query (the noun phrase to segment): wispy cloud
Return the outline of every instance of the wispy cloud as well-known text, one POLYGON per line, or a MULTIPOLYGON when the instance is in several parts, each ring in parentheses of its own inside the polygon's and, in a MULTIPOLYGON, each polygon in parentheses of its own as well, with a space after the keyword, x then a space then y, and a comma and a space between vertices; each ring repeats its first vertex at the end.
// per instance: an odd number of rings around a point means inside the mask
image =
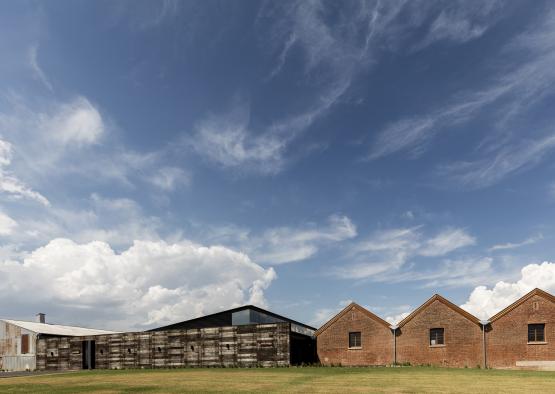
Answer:
POLYGON ((530 237, 520 242, 515 243, 511 243, 497 244, 489 248, 489 251, 494 252, 492 251, 505 250, 514 249, 529 245, 531 245, 543 240, 544 236, 540 233, 538 234, 530 237))
POLYGON ((517 143, 507 144, 499 148, 488 156, 473 161, 457 162, 441 166, 438 170, 439 175, 446 177, 460 185, 469 188, 479 188, 489 186, 497 182, 514 173, 531 168, 539 163, 549 154, 551 154, 555 147, 555 134, 551 134, 541 139, 533 140, 521 141, 517 143))
MULTIPOLYGON (((366 240, 357 242, 350 250, 348 258, 352 263, 336 267, 331 271, 334 276, 347 279, 359 279, 370 278, 381 281, 395 281, 403 277, 401 270, 410 259, 418 256, 435 257, 444 256, 456 250, 472 245, 477 241, 463 229, 447 228, 432 237, 425 237, 422 231, 422 226, 416 227, 395 229, 376 232, 366 240)), ((418 280, 417 277, 410 275, 404 278, 418 280)))
MULTIPOLYGON (((303 107, 294 110, 265 126, 252 125, 248 104, 231 111, 221 111, 207 116, 197 124, 193 145, 197 152, 216 164, 226 168, 241 168, 266 174, 273 174, 282 170, 287 159, 287 152, 290 144, 333 108, 335 104, 344 99, 353 83, 362 71, 367 72, 379 59, 382 52, 405 44, 405 40, 410 33, 432 22, 429 17, 437 15, 422 48, 437 41, 463 42, 477 37, 487 29, 487 19, 483 15, 491 15, 491 6, 469 7, 461 3, 451 4, 444 13, 437 14, 437 7, 423 1, 417 5, 403 2, 374 2, 356 1, 345 4, 340 13, 328 3, 312 1, 295 1, 291 2, 266 2, 259 13, 256 23, 264 48, 270 48, 271 55, 277 59, 266 80, 277 78, 286 63, 293 48, 297 49, 304 63, 304 74, 299 76, 303 81, 303 96, 310 96, 303 107), (407 21, 401 17, 404 12, 414 16, 407 21)), ((419 139, 419 134, 431 126, 430 121, 421 122, 417 128, 404 144, 419 139)), ((402 134, 409 125, 392 125, 394 134, 402 134)), ((382 155, 396 149, 386 148, 382 155)))
POLYGON ((12 145, 8 141, 0 140, 0 191, 14 198, 27 198, 38 202, 43 205, 47 206, 50 205, 49 201, 41 194, 33 190, 9 171, 8 168, 12 161, 12 145))
POLYGON ((378 133, 369 155, 369 159, 375 159, 398 152, 407 151, 417 154, 421 154, 436 134, 447 131, 470 120, 487 109, 497 120, 497 127, 486 138, 477 151, 481 157, 473 161, 459 162, 442 166, 440 171, 451 180, 472 187, 483 187, 488 186, 521 169, 528 168, 540 161, 553 147, 553 131, 542 134, 541 130, 536 131, 537 138, 532 140, 518 140, 519 133, 507 123, 509 119, 523 114, 532 106, 552 93, 555 82, 555 13, 548 13, 543 21, 529 31, 518 36, 505 46, 500 55, 517 61, 517 67, 504 67, 502 74, 490 86, 476 92, 464 92, 453 97, 449 103, 423 115, 412 116, 389 124, 378 133), (493 103, 500 104, 494 111, 489 108, 493 103))
POLYGON ((39 45, 34 45, 29 48, 28 55, 28 64, 32 71, 34 77, 42 83, 49 91, 53 92, 53 87, 51 83, 43 71, 39 64, 38 59, 38 53, 39 45))
POLYGON ((349 217, 335 214, 328 217, 326 223, 306 223, 295 226, 288 226, 271 228, 254 233, 247 229, 230 226, 218 226, 209 230, 205 237, 212 242, 222 243, 229 246, 243 250, 259 263, 270 265, 284 264, 302 261, 314 256, 322 249, 332 244, 336 244, 357 237, 357 227, 349 217))

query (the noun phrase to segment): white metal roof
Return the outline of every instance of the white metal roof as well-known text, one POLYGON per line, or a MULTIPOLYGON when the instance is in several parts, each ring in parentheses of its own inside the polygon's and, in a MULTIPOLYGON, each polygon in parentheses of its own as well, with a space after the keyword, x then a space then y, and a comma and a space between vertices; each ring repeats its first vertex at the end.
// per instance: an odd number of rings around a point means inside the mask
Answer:
POLYGON ((84 336, 95 335, 112 334, 117 332, 103 330, 84 328, 80 327, 59 325, 43 323, 23 321, 0 319, 0 320, 10 324, 18 326, 29 331, 41 334, 64 336, 84 336))

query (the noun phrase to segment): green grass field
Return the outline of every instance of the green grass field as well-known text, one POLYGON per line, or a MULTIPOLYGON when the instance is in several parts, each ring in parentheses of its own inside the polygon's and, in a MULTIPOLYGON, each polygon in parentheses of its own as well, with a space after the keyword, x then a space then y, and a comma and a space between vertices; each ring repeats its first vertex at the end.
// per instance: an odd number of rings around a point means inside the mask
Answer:
POLYGON ((321 392, 354 392, 409 393, 419 392, 434 393, 460 393, 464 392, 499 393, 548 393, 555 392, 555 372, 485 370, 471 369, 448 369, 424 367, 384 368, 311 368, 250 369, 200 369, 87 371, 63 374, 19 377, 0 379, 0 392, 43 393, 69 393, 88 392, 111 393, 143 392, 152 393, 209 392, 294 392, 308 393, 321 392))

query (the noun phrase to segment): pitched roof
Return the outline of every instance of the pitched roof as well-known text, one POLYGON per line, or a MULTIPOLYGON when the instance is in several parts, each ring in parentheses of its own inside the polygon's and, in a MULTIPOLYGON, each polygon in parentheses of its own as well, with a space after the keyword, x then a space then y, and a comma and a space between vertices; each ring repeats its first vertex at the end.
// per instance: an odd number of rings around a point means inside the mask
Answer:
POLYGON ((225 326, 232 325, 232 313, 239 312, 245 310, 253 310, 269 316, 281 321, 295 324, 315 332, 316 328, 315 328, 303 323, 291 319, 286 317, 253 305, 245 305, 239 307, 214 313, 175 323, 151 329, 146 331, 159 331, 184 328, 203 328, 225 326))
POLYGON ((550 301, 555 303, 555 297, 549 293, 538 288, 536 288, 531 291, 514 302, 490 318, 490 322, 497 320, 517 307, 532 297, 537 295, 545 298, 550 301))
POLYGON ((40 334, 62 336, 84 336, 95 335, 112 334, 117 333, 112 331, 94 329, 71 326, 58 325, 52 324, 33 322, 13 320, 1 319, 1 321, 18 326, 26 330, 40 334))
POLYGON ((319 335, 348 312, 354 308, 364 313, 368 317, 389 328, 390 327, 389 323, 382 319, 365 308, 361 306, 354 302, 352 302, 341 311, 322 326, 315 332, 315 336, 319 335))
POLYGON ((445 298, 438 294, 435 294, 423 304, 402 320, 398 323, 397 327, 402 327, 430 305, 435 301, 439 301, 454 311, 460 314, 476 324, 480 324, 480 320, 478 318, 454 304, 445 298))

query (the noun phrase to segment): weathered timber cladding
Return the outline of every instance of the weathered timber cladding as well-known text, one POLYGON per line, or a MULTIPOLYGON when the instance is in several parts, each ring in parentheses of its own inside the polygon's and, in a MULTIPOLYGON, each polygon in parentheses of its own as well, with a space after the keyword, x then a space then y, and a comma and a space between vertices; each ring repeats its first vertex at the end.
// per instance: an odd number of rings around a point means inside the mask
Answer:
POLYGON ((252 325, 197 329, 115 334, 81 337, 40 338, 37 342, 37 369, 42 370, 77 370, 83 368, 82 351, 82 342, 91 340, 95 341, 95 360, 97 369, 147 368, 209 367, 232 366, 252 367, 257 366, 287 366, 290 362, 290 323, 274 323, 276 324, 252 325))
POLYGON ((552 297, 540 293, 528 298, 523 302, 508 311, 498 318, 492 321, 491 326, 487 334, 487 350, 488 366, 495 368, 512 368, 540 366, 548 363, 555 366, 555 303, 552 297), (536 324, 539 323, 545 324, 545 342, 528 343, 528 324, 536 324))

